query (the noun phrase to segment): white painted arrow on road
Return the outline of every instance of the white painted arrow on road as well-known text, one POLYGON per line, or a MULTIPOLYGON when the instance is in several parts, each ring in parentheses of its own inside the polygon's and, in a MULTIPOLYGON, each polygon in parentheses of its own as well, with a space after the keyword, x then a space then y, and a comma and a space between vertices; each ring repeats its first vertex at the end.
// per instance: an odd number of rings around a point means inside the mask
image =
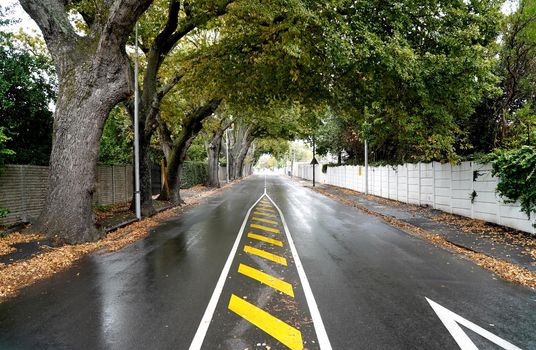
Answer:
POLYGON ((426 299, 435 312, 462 350, 478 350, 478 348, 459 325, 462 325, 499 346, 506 350, 521 350, 520 348, 497 336, 477 325, 465 319, 459 315, 449 310, 435 302, 427 298, 426 299))

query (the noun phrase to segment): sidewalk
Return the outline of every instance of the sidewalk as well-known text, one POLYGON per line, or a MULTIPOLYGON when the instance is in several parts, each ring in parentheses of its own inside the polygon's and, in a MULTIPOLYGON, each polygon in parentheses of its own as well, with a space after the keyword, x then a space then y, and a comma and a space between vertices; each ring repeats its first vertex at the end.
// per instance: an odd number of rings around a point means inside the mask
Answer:
MULTIPOLYGON (((427 232, 438 235, 454 245, 517 265, 536 274, 536 237, 532 237, 526 233, 500 226, 447 213, 427 207, 421 207, 364 194, 334 186, 316 183, 315 190, 321 193, 325 192, 337 198, 354 203, 356 206, 365 208, 374 213, 382 216, 386 216, 421 229, 427 232)), ((302 179, 296 179, 302 186, 312 188, 312 182, 302 179)))

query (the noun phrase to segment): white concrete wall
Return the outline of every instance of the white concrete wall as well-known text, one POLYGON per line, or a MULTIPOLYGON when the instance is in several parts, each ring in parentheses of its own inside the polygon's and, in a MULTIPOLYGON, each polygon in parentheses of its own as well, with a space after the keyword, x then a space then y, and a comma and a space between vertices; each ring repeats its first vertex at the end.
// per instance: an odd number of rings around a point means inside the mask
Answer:
MULTIPOLYGON (((381 197, 412 204, 429 206, 439 210, 506 226, 523 231, 535 234, 536 215, 533 213, 530 218, 520 210, 519 203, 507 204, 495 192, 498 179, 491 176, 491 165, 471 162, 463 162, 458 165, 444 164, 433 162, 391 166, 369 167, 369 193, 381 197), (476 195, 472 201, 473 190, 476 195)), ((326 174, 322 173, 320 165, 316 165, 316 180, 320 183, 328 184, 350 189, 361 192, 365 191, 364 166, 350 166, 328 167, 326 174)), ((305 179, 312 180, 312 165, 305 163, 294 163, 293 175, 305 179)))

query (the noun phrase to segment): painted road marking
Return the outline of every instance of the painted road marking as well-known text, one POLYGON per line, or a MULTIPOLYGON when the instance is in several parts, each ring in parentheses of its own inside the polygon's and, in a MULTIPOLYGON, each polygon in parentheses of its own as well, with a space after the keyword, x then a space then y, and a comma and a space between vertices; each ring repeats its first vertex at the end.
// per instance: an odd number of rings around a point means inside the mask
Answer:
POLYGON ((265 251, 260 249, 258 249, 247 245, 243 247, 245 252, 249 254, 256 255, 258 256, 282 265, 287 266, 287 262, 285 258, 265 251))
POLYGON ((276 218, 277 218, 277 216, 273 214, 264 213, 256 211, 252 213, 255 215, 258 215, 267 217, 276 218))
POLYGON ((277 225, 279 223, 277 222, 272 220, 264 219, 265 218, 252 217, 252 220, 258 221, 271 224, 277 225))
POLYGON ((459 325, 462 325, 497 345, 507 350, 521 350, 520 348, 495 335, 479 326, 469 321, 457 314, 451 311, 437 303, 427 298, 426 299, 442 322, 456 342, 462 350, 478 350, 478 348, 459 325))
POLYGON ((262 202, 261 201, 258 205, 258 207, 262 207, 270 209, 274 209, 272 208, 274 207, 269 204, 266 204, 262 202))
POLYGON ((270 335, 285 345, 292 350, 299 349, 303 349, 303 343, 300 331, 280 320, 254 305, 233 294, 232 293, 229 303, 228 308, 257 327, 270 335))
POLYGON ((275 245, 281 247, 283 247, 283 243, 282 241, 270 238, 260 235, 250 232, 248 233, 248 237, 254 239, 275 245))
POLYGON ((289 231, 288 226, 281 210, 268 194, 265 195, 272 203, 277 210, 281 219, 294 261, 307 302, 312 319, 321 350, 331 350, 332 348, 326 331, 315 299, 298 254, 289 231))
POLYGON ((280 233, 280 230, 275 228, 269 227, 262 225, 255 224, 251 224, 250 227, 274 233, 280 233))
POLYGON ((261 271, 246 265, 240 263, 238 270, 238 272, 244 275, 267 285, 294 298, 293 288, 291 284, 270 275, 261 271))
POLYGON ((265 207, 257 206, 256 210, 260 211, 264 211, 272 213, 276 213, 276 211, 272 209, 266 208, 265 207))
POLYGON ((188 350, 197 350, 201 349, 205 337, 221 294, 231 266, 235 256, 248 220, 252 210, 263 197, 262 195, 249 209, 245 217, 226 262, 223 268, 213 293, 209 302, 190 346, 188 350))

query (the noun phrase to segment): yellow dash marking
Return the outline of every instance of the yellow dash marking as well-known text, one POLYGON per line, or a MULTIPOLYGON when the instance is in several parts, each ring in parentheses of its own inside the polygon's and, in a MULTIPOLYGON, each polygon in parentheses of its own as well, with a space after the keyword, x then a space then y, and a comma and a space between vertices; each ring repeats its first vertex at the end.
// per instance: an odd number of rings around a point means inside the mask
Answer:
POLYGON ((258 205, 256 209, 261 210, 263 210, 275 213, 275 210, 271 209, 271 207, 259 206, 258 205))
POLYGON ((280 233, 280 230, 275 228, 269 227, 262 225, 255 224, 251 224, 250 227, 255 228, 266 231, 276 233, 280 233))
POLYGON ((267 285, 294 298, 293 288, 292 285, 282 280, 265 273, 261 271, 246 265, 240 263, 238 270, 238 272, 244 275, 267 285))
POLYGON ((252 213, 255 215, 259 215, 267 217, 276 218, 277 218, 277 216, 272 214, 264 213, 256 211, 252 213))
POLYGON ((246 245, 244 248, 244 252, 255 255, 259 256, 266 259, 282 265, 287 266, 287 262, 285 258, 253 247, 249 246, 246 245))
POLYGON ((283 247, 283 243, 282 241, 270 238, 260 235, 250 232, 248 233, 248 237, 254 239, 269 243, 280 247, 283 247))
POLYGON ((292 350, 299 350, 303 349, 303 344, 301 332, 263 310, 252 304, 233 294, 232 293, 229 303, 228 308, 235 313, 276 339, 292 350))
POLYGON ((254 210, 262 212, 266 212, 274 214, 277 213, 274 210, 268 209, 258 207, 254 210))
POLYGON ((263 222, 276 225, 279 223, 276 221, 265 219, 264 218, 252 217, 252 220, 263 222))
POLYGON ((276 212, 271 208, 273 207, 270 207, 262 205, 257 205, 257 209, 259 209, 273 212, 274 213, 276 212))

